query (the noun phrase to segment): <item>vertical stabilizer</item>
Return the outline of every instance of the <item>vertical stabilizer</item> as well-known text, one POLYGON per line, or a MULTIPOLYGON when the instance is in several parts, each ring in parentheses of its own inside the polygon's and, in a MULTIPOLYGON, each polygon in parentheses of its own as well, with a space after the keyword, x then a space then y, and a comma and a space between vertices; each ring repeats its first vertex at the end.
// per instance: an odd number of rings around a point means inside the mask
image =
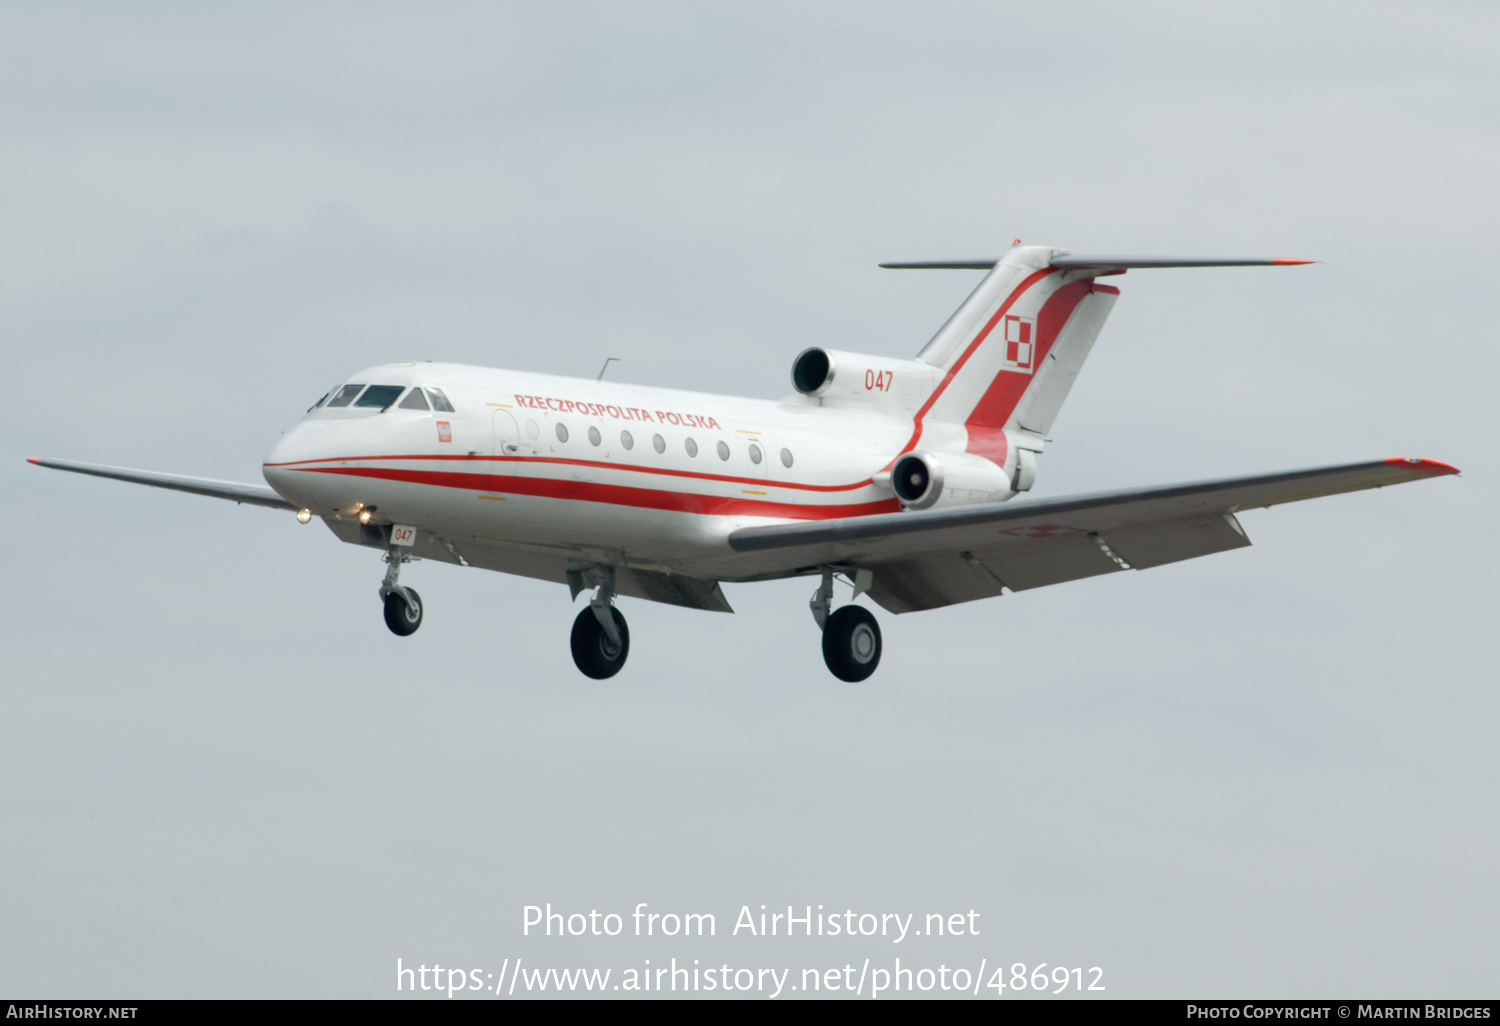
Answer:
POLYGON ((1047 247, 1017 245, 1006 254, 921 352, 917 358, 940 369, 944 375, 918 417, 964 425, 968 435, 967 450, 1004 463, 1008 456, 1003 430, 1017 428, 1040 435, 1048 432, 1119 291, 1096 283, 1093 275, 1052 265, 1068 251, 1047 247))

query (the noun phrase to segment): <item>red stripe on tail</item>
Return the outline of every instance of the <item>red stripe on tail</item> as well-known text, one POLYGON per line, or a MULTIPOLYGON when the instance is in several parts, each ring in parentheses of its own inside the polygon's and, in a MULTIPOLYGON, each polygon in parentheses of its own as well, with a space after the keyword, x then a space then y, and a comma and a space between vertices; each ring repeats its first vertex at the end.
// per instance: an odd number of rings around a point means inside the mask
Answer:
POLYGON ((1029 363, 1030 373, 1001 368, 965 422, 969 438, 966 450, 1002 464, 1006 457, 1006 445, 1002 431, 1025 392, 1035 380, 1035 374, 1049 354, 1058 337, 1079 304, 1095 288, 1092 279, 1081 279, 1059 288, 1045 301, 1037 315, 1029 363))

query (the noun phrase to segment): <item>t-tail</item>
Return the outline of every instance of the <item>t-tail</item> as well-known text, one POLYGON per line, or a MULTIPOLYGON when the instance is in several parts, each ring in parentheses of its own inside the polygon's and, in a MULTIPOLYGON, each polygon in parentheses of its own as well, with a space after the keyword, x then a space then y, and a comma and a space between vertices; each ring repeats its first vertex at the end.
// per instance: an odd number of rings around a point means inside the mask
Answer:
POLYGON ((1286 265, 1312 263, 1300 259, 1196 258, 1073 255, 1065 249, 1017 244, 1000 259, 881 264, 888 269, 989 269, 989 273, 916 357, 939 373, 913 417, 916 423, 910 450, 920 447, 929 427, 963 425, 966 451, 1010 468, 1018 491, 1029 487, 1035 460, 1120 291, 1098 280, 1138 268, 1286 265))

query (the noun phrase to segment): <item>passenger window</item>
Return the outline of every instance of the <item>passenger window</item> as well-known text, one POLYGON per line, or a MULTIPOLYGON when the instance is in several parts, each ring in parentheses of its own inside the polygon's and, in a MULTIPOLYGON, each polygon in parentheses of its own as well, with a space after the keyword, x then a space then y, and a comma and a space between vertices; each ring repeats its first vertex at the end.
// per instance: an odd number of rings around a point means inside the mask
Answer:
POLYGON ((588 437, 591 444, 595 446, 599 446, 602 440, 602 436, 597 427, 590 426, 588 430, 588 437))
POLYGON ((690 457, 696 457, 698 450, 698 446, 694 439, 690 437, 685 440, 685 449, 690 457))
POLYGON ((400 409, 429 410, 429 405, 420 388, 413 388, 398 404, 400 409))
POLYGON ((376 408, 384 410, 394 403, 404 389, 404 386, 386 385, 371 385, 360 396, 353 405, 358 408, 376 408))
POLYGON ((427 387, 426 392, 432 404, 434 410, 442 412, 456 412, 453 406, 446 396, 440 389, 432 387, 427 387))
POLYGON ((536 421, 532 419, 528 419, 526 423, 526 428, 527 434, 530 439, 535 440, 539 437, 540 429, 536 421))
POLYGON ((716 450, 719 456, 722 461, 727 461, 730 456, 730 449, 727 443, 721 440, 717 443, 716 450))
POLYGON ((556 436, 559 442, 568 442, 569 433, 564 423, 558 422, 555 427, 556 436))
POLYGON ((790 450, 786 448, 781 449, 780 457, 781 461, 785 467, 789 468, 793 466, 793 456, 790 450))
POLYGON ((346 384, 333 399, 328 401, 327 406, 331 408, 348 406, 364 388, 364 384, 346 384))
POLYGON ((752 463, 758 465, 762 462, 762 452, 758 445, 752 443, 749 447, 749 455, 752 463))
POLYGON ((653 435, 652 443, 653 447, 658 454, 664 453, 665 449, 665 442, 663 437, 659 434, 653 435))
POLYGON ((621 432, 621 443, 624 449, 629 450, 633 448, 633 438, 630 432, 627 430, 621 432))

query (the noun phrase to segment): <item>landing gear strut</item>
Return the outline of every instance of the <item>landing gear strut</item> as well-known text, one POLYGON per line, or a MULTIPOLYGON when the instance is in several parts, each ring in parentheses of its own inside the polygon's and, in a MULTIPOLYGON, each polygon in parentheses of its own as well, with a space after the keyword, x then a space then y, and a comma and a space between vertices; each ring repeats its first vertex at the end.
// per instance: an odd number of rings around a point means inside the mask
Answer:
POLYGON ((400 565, 413 559, 410 554, 392 545, 384 558, 388 568, 380 589, 380 594, 384 607, 384 619, 389 629, 398 636, 408 636, 416 632, 422 623, 423 611, 422 602, 416 590, 398 584, 400 565))
POLYGON ((623 666, 629 653, 629 633, 625 618, 612 603, 614 592, 614 572, 612 567, 592 567, 568 573, 574 597, 588 585, 598 586, 588 608, 581 611, 574 622, 571 635, 571 650, 577 668, 588 677, 601 680, 613 677, 623 666))
MULTIPOLYGON (((833 589, 833 569, 825 569, 819 587, 810 601, 811 612, 822 630, 822 649, 827 668, 838 678, 848 683, 866 680, 878 666, 882 652, 882 641, 879 627, 873 615, 863 607, 850 604, 831 612, 833 589)), ((870 572, 861 570, 855 576, 855 597, 869 588, 872 580, 870 572)))

